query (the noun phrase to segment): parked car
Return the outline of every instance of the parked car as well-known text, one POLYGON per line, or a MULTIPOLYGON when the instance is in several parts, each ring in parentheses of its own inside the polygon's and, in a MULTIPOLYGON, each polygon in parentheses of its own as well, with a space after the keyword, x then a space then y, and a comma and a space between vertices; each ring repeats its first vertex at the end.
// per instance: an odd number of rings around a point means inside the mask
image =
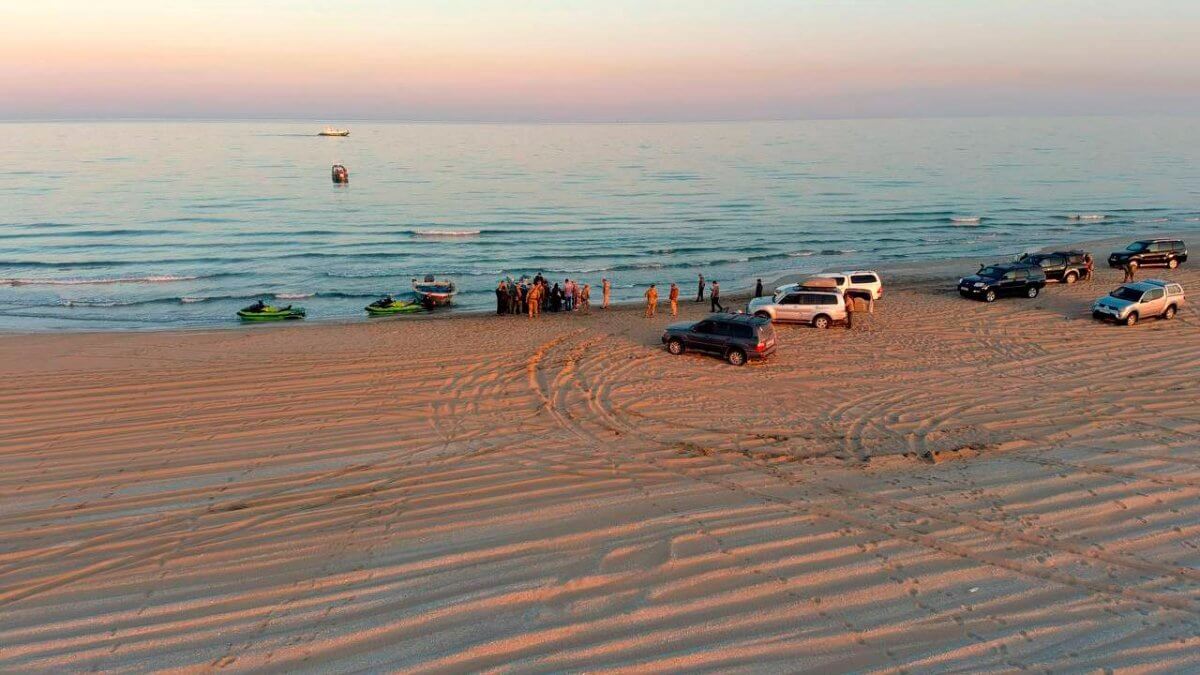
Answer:
POLYGON ((1171 269, 1186 261, 1188 256, 1186 246, 1182 240, 1174 239, 1148 239, 1134 242, 1123 250, 1114 252, 1108 258, 1109 267, 1119 268, 1132 261, 1140 267, 1153 266, 1165 266, 1171 269))
POLYGON ((679 355, 692 350, 720 355, 731 364, 741 366, 748 360, 764 359, 774 352, 776 344, 775 332, 770 320, 746 314, 717 313, 697 322, 685 322, 668 325, 661 339, 671 354, 679 355))
POLYGON ((1046 283, 1046 276, 1038 265, 1017 264, 995 265, 982 267, 976 274, 958 279, 958 291, 963 297, 979 299, 990 303, 1003 296, 1017 296, 1036 298, 1046 283))
POLYGON ((868 299, 879 300, 883 294, 883 286, 881 278, 877 272, 866 270, 834 272, 817 275, 799 283, 789 284, 776 288, 776 292, 795 290, 804 287, 810 281, 817 279, 823 280, 828 279, 832 280, 837 290, 868 299))
POLYGON ((770 297, 755 298, 749 304, 748 313, 772 321, 808 323, 817 328, 827 328, 835 322, 846 320, 845 295, 831 286, 827 288, 806 287, 798 285, 790 285, 770 297))
POLYGON ((1094 319, 1122 323, 1129 326, 1135 325, 1141 319, 1153 317, 1172 319, 1185 303, 1185 293, 1181 284, 1157 279, 1149 279, 1141 281, 1123 284, 1108 295, 1097 300, 1092 307, 1092 314, 1094 319))
POLYGON ((1037 265, 1041 268, 1047 279, 1070 284, 1087 277, 1089 272, 1088 261, 1091 255, 1084 251, 1072 250, 1074 251, 1059 251, 1047 253, 1036 253, 1022 255, 1017 262, 1032 265, 1037 265))

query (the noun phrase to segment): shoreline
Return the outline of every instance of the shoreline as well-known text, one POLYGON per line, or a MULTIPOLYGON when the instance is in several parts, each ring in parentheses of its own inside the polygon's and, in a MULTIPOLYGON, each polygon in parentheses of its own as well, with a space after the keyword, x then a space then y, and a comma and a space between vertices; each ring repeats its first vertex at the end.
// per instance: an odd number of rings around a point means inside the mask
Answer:
MULTIPOLYGON (((241 323, 232 318, 227 325, 195 326, 155 326, 120 329, 111 327, 91 328, 11 330, 0 328, 0 337, 7 336, 62 334, 131 334, 166 332, 198 333, 248 329, 255 330, 278 330, 285 325, 290 329, 337 326, 346 327, 398 322, 470 319, 489 316, 498 317, 492 309, 459 309, 451 308, 398 317, 362 317, 354 319, 344 317, 306 318, 301 321, 255 324, 241 323)), ((989 257, 959 257, 861 267, 861 269, 873 269, 883 275, 885 288, 935 284, 944 278, 949 286, 957 275, 972 273, 980 261, 993 262, 1005 259, 1003 255, 989 257)), ((1098 266, 1105 263, 1107 255, 1096 247, 1119 247, 1143 237, 1132 235, 1128 237, 1109 237, 1035 248, 1029 247, 1022 250, 1092 249, 1098 266)), ((795 267, 779 271, 773 280, 764 277, 764 289, 768 290, 821 272, 848 269, 844 266, 826 265, 813 270, 795 267)), ((1179 237, 1200 236, 1200 226, 1153 235, 1157 237, 1179 237)), ((722 298, 743 304, 751 298, 751 291, 725 291, 722 298)), ((638 301, 622 301, 610 304, 616 310, 641 310, 645 305, 638 301)), ((691 286, 681 285, 681 304, 693 304, 694 278, 691 286)), ((660 297, 664 298, 668 283, 658 285, 664 290, 660 297)), ((594 312, 603 312, 598 302, 593 307, 594 312)), ((561 312, 561 316, 576 316, 575 312, 561 312)), ((556 313, 546 312, 542 317, 553 317, 556 313)), ((659 305, 666 305, 663 298, 659 305)))

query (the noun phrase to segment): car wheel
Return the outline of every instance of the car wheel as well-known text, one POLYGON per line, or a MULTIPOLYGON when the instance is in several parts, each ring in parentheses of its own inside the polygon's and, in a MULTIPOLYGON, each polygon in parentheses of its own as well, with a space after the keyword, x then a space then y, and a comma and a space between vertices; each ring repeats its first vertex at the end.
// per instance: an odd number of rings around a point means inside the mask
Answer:
POLYGON ((1126 326, 1133 326, 1137 324, 1138 320, 1138 314, 1135 312, 1131 312, 1124 322, 1126 326))
POLYGON ((1163 314, 1163 319, 1170 320, 1174 318, 1177 312, 1177 308, 1173 305, 1169 305, 1166 309, 1163 314))
POLYGON ((1027 290, 1027 297, 1031 299, 1036 298, 1039 293, 1039 288, 1036 286, 1030 286, 1027 290))
POLYGON ((731 349, 726 356, 727 361, 734 366, 740 366, 745 364, 746 360, 746 354, 740 349, 731 349))
POLYGON ((995 290, 990 289, 985 292, 984 298, 985 302, 990 303, 995 301, 997 297, 995 290))
POLYGON ((674 355, 682 355, 685 351, 685 347, 682 340, 675 338, 669 340, 667 347, 669 352, 674 355))
POLYGON ((812 321, 812 325, 816 328, 821 329, 825 329, 829 328, 831 321, 828 316, 822 314, 816 316, 812 321))
POLYGON ((757 317, 769 319, 773 318, 772 317, 768 312, 764 311, 759 311, 755 313, 756 318, 757 317))
POLYGON ((1075 283, 1077 279, 1077 275, 1073 272, 1069 272, 1065 277, 1065 283, 1070 284, 1075 283))
POLYGON ((1178 259, 1172 258, 1167 261, 1167 267, 1170 269, 1174 269, 1178 267, 1178 259))

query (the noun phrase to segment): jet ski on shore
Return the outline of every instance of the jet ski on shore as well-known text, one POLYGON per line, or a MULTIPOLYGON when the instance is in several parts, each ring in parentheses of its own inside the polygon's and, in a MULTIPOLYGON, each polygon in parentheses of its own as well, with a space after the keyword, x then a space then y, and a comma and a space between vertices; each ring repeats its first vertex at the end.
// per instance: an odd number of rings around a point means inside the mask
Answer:
POLYGON ((294 307, 290 305, 278 307, 267 304, 260 300, 236 313, 239 318, 246 321, 270 321, 303 319, 306 314, 304 308, 294 307))
POLYGON ((397 300, 389 295, 373 302, 365 307, 366 312, 372 316, 382 316, 420 312, 424 309, 421 305, 415 302, 397 300))

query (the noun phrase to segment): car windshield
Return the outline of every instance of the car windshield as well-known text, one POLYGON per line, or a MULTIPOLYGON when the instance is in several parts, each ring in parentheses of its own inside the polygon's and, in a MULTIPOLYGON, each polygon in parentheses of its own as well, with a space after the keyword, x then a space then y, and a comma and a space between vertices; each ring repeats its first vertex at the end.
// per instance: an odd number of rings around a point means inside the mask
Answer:
POLYGON ((1110 293, 1110 296, 1121 300, 1132 301, 1137 301, 1142 297, 1142 292, 1128 287, 1123 286, 1116 289, 1110 293))
POLYGON ((1147 248, 1147 244, 1144 242, 1135 242, 1127 247, 1126 251, 1136 252, 1144 250, 1147 248))
POLYGON ((977 276, 992 278, 998 278, 1004 275, 1005 270, 995 267, 986 267, 977 272, 977 276))

